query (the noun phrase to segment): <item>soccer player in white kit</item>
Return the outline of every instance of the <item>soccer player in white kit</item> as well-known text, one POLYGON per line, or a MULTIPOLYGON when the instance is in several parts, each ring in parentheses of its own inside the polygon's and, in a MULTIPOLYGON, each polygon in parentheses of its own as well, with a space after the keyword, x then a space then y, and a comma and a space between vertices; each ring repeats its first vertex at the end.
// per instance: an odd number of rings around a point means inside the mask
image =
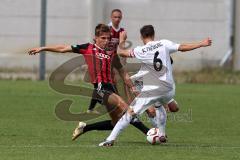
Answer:
MULTIPOLYGON (((210 46, 212 42, 211 38, 207 38, 199 42, 191 43, 177 44, 171 41, 167 40, 154 41, 155 32, 153 25, 145 25, 140 29, 141 37, 144 44, 143 46, 139 46, 131 50, 125 49, 120 45, 118 49, 118 53, 120 56, 139 59, 142 63, 141 67, 141 71, 143 79, 143 87, 140 94, 138 95, 130 105, 128 110, 121 118, 117 123, 111 133, 104 142, 100 143, 99 146, 112 146, 117 137, 121 131, 129 125, 130 121, 138 115, 142 113, 150 106, 154 104, 158 103, 159 108, 156 108, 156 113, 157 125, 159 129, 159 136, 162 143, 166 142, 165 132, 166 120, 166 112, 163 105, 168 103, 174 97, 175 93, 175 84, 173 78, 172 71, 172 67, 170 59, 170 54, 179 51, 185 52, 186 51, 190 51, 198 48, 210 46)), ((120 44, 124 43, 124 32, 120 34, 120 44)))

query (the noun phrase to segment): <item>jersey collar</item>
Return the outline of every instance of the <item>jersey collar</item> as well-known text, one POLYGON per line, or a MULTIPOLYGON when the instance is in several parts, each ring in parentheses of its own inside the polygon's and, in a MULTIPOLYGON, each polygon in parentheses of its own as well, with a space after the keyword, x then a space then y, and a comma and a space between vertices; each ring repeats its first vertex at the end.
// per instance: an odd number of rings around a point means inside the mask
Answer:
POLYGON ((95 44, 94 44, 96 48, 97 48, 104 51, 106 49, 103 49, 97 45, 95 44))
POLYGON ((108 26, 113 28, 117 33, 121 28, 120 26, 116 29, 112 24, 112 23, 111 21, 108 25, 108 26))
POLYGON ((145 44, 148 45, 154 42, 155 41, 150 41, 145 44))

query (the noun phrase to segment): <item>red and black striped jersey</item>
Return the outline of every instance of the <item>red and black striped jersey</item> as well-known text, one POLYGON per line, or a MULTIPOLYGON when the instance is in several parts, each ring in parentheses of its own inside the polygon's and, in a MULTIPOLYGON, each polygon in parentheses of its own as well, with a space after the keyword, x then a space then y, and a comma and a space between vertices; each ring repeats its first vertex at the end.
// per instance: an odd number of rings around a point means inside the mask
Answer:
POLYGON ((113 83, 112 71, 113 67, 117 69, 123 68, 122 67, 119 57, 112 51, 105 50, 100 48, 94 44, 88 43, 85 44, 77 45, 72 45, 72 51, 75 53, 82 54, 84 57, 85 61, 88 66, 88 70, 90 75, 91 82, 94 83, 101 83, 99 82, 108 83, 113 83))

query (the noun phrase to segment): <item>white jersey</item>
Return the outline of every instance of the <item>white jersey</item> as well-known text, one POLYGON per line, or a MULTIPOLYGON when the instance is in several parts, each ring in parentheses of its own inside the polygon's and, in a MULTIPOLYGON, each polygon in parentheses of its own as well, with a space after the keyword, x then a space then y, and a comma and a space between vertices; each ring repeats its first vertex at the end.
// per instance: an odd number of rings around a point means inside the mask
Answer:
POLYGON ((175 52, 178 51, 179 45, 168 40, 162 40, 158 41, 152 41, 143 46, 139 46, 130 51, 130 56, 139 59, 142 63, 140 71, 134 76, 131 78, 143 77, 143 85, 151 88, 152 85, 153 89, 157 88, 155 87, 157 86, 161 86, 161 89, 164 89, 164 91, 168 91, 174 89, 175 84, 174 83, 172 72, 172 67, 170 59, 170 54, 175 52))

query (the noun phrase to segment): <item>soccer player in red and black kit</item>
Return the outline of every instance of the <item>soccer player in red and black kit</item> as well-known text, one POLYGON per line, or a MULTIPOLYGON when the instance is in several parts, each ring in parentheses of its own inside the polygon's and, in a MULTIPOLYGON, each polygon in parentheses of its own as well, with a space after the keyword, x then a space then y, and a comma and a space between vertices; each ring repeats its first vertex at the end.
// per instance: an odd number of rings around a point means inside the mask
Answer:
MULTIPOLYGON (((120 23, 122 19, 122 13, 120 9, 113 9, 111 13, 111 21, 108 25, 110 29, 110 34, 111 38, 109 43, 108 45, 108 49, 114 51, 116 53, 118 45, 119 45, 119 36, 120 32, 124 31, 124 28, 120 27, 120 23)), ((92 112, 95 113, 94 109, 96 105, 97 101, 95 98, 92 98, 87 112, 90 113, 92 112)), ((117 86, 116 74, 118 73, 115 68, 112 71, 112 76, 115 87, 117 86)), ((129 96, 127 88, 125 84, 124 85, 124 89, 125 93, 129 100, 129 96)), ((122 64, 126 65, 126 59, 120 58, 122 64)), ((118 56, 117 53, 116 55, 118 56)))
MULTIPOLYGON (((95 44, 89 43, 78 45, 62 45, 48 46, 30 49, 29 54, 34 55, 42 51, 47 51, 61 53, 73 52, 83 55, 88 66, 91 82, 94 86, 94 98, 96 98, 98 102, 105 105, 107 109, 112 120, 108 120, 99 122, 92 124, 87 125, 80 121, 78 126, 75 130, 73 134, 73 141, 81 134, 91 130, 112 130, 117 121, 128 108, 128 104, 124 102, 122 98, 115 93, 116 89, 113 84, 112 71, 113 67, 116 68, 124 80, 125 84, 131 89, 129 90, 134 90, 134 87, 128 75, 124 70, 121 64, 120 60, 118 56, 116 56, 115 52, 111 50, 107 50, 107 47, 110 40, 110 30, 108 26, 103 24, 98 24, 95 29, 95 44)), ((139 120, 133 119, 132 124, 146 134, 149 129, 141 122, 139 120)))

